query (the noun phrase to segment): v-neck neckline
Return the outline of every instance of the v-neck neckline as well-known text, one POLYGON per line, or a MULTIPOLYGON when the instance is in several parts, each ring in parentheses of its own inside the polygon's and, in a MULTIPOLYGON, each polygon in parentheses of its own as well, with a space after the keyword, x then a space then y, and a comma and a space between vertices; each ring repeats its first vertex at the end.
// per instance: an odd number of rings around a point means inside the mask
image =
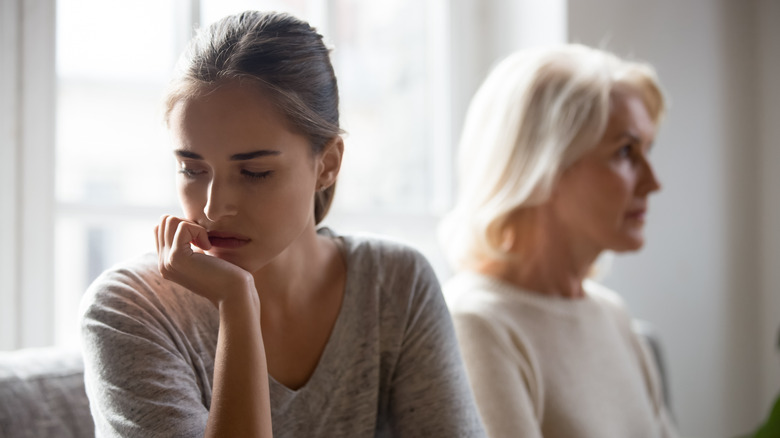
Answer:
POLYGON ((348 325, 349 311, 353 307, 348 300, 352 300, 351 285, 351 280, 354 276, 350 272, 352 264, 350 259, 351 243, 346 237, 338 235, 328 228, 324 227, 317 231, 323 232, 331 237, 340 241, 339 248, 343 257, 346 268, 345 273, 344 289, 340 308, 334 324, 325 346, 315 368, 305 383, 297 389, 293 389, 275 379, 270 373, 268 375, 272 391, 274 387, 291 398, 305 391, 310 387, 315 385, 321 374, 327 373, 329 365, 332 361, 333 350, 337 349, 336 343, 338 339, 343 338, 342 333, 348 325))

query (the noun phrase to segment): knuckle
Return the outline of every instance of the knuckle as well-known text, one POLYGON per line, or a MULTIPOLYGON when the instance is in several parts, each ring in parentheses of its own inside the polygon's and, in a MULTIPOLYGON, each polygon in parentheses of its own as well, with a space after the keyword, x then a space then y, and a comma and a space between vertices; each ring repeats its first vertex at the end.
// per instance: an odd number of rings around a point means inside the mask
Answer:
POLYGON ((169 269, 174 269, 179 266, 184 260, 184 255, 179 247, 175 247, 170 250, 166 263, 169 269))
POLYGON ((161 268, 161 272, 164 276, 168 275, 168 276, 172 275, 175 270, 173 263, 169 260, 165 260, 167 261, 164 261, 161 268))
POLYGON ((158 263, 158 269, 162 277, 166 279, 169 279, 170 273, 165 261, 161 259, 158 263))

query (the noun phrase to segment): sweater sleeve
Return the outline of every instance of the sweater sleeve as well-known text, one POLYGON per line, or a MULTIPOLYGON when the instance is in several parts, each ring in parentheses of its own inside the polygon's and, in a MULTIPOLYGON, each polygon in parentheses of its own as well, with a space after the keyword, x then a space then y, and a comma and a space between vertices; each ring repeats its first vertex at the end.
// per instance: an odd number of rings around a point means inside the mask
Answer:
POLYGON ((458 339, 482 420, 489 437, 494 438, 507 438, 514 437, 541 438, 542 434, 539 422, 541 404, 539 400, 539 387, 529 362, 520 343, 511 339, 508 333, 501 333, 492 322, 473 312, 455 312, 453 316, 458 339))
POLYGON ((463 366, 452 323, 437 278, 426 260, 418 254, 415 266, 407 274, 416 273, 407 305, 407 315, 400 351, 392 378, 389 409, 392 420, 393 437, 485 437, 484 433, 463 366))
POLYGON ((106 273, 89 288, 82 302, 81 328, 85 365, 85 382, 98 437, 148 437, 203 436, 208 414, 205 398, 199 389, 202 385, 188 356, 178 348, 175 328, 165 311, 153 303, 154 295, 145 278, 132 271, 106 273))

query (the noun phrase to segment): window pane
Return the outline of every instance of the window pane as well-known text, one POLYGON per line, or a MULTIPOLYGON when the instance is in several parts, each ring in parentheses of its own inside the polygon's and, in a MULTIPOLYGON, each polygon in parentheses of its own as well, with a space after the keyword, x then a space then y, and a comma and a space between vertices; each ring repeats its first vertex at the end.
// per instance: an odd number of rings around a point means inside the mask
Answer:
POLYGON ((308 21, 310 24, 315 25, 318 17, 313 17, 312 13, 316 4, 324 4, 325 0, 211 0, 201 0, 201 17, 202 25, 206 26, 226 16, 250 10, 287 12, 300 18, 308 21))
POLYGON ((154 223, 144 218, 130 218, 107 221, 103 220, 85 220, 80 217, 70 217, 66 215, 57 221, 55 233, 57 237, 55 258, 58 262, 55 269, 55 275, 57 280, 56 307, 56 344, 61 345, 77 345, 78 333, 77 318, 79 301, 86 288, 101 272, 115 264, 154 251, 153 227, 154 223))
POLYGON ((162 118, 162 97, 185 36, 174 8, 181 3, 176 0, 142 0, 131 2, 96 0, 58 0, 57 7, 57 82, 56 170, 55 285, 57 344, 73 344, 77 338, 76 313, 81 294, 101 271, 118 262, 154 249, 152 228, 162 212, 177 212, 174 182, 175 168, 162 118))
POLYGON ((428 128, 431 124, 431 110, 426 99, 427 76, 426 65, 426 9, 416 1, 382 0, 367 2, 352 0, 335 1, 331 31, 335 44, 334 59, 339 77, 342 100, 342 118, 344 127, 347 131, 344 167, 336 201, 339 209, 350 211, 367 211, 376 210, 415 213, 426 211, 430 195, 429 164, 431 147, 428 128))
POLYGON ((167 144, 167 135, 161 121, 161 99, 175 60, 176 34, 173 1, 145 0, 121 4, 122 13, 115 11, 120 6, 116 2, 97 0, 59 0, 58 5, 57 66, 58 90, 56 164, 56 197, 58 202, 127 205, 170 204, 173 200, 173 166, 167 144))

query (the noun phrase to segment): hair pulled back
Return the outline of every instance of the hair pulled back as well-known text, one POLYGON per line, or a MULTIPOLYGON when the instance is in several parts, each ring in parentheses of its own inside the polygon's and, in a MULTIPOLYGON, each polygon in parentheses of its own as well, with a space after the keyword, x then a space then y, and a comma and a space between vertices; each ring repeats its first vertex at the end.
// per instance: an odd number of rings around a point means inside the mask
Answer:
MULTIPOLYGON (((285 13, 249 11, 225 17, 207 28, 199 30, 179 60, 176 74, 168 92, 165 104, 165 120, 167 124, 172 108, 180 101, 206 94, 227 82, 236 81, 254 82, 264 90, 288 122, 291 130, 308 138, 313 153, 320 153, 327 143, 342 133, 339 124, 339 103, 337 82, 327 49, 320 34, 306 22, 285 13)), ((315 223, 320 223, 329 210, 335 191, 335 184, 316 192, 314 202, 315 223)))

